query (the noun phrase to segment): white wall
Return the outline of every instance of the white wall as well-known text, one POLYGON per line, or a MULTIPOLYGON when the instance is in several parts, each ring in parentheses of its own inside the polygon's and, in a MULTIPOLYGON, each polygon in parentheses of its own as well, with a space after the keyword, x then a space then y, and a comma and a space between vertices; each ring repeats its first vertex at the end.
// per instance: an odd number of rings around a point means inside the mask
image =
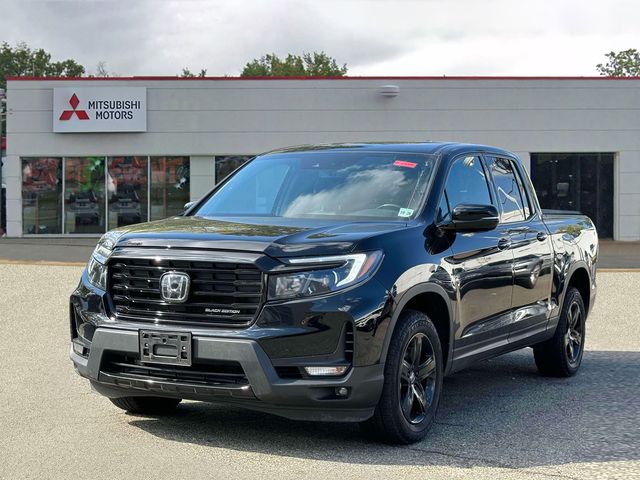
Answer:
MULTIPOLYGON (((496 145, 517 152, 529 168, 529 152, 619 152, 616 169, 616 239, 640 240, 640 80, 572 79, 561 80, 511 79, 443 79, 255 80, 139 80, 47 81, 8 81, 8 171, 19 174, 19 157, 43 155, 192 155, 192 198, 197 198, 210 187, 213 174, 212 154, 247 154, 295 144, 333 142, 447 140, 496 145), (87 85, 145 85, 148 90, 148 133, 79 134, 52 134, 52 87, 87 85), (380 86, 391 83, 400 86, 400 94, 393 99, 378 94, 380 86)), ((20 235, 20 186, 17 177, 8 199, 9 235, 20 235)))

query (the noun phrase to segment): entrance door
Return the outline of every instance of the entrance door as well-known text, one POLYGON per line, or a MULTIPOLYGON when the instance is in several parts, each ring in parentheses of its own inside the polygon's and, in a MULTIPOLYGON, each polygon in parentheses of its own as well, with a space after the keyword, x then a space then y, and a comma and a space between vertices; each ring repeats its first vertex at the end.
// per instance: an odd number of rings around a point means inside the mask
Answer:
POLYGON ((613 153, 531 153, 531 175, 541 207, 545 209, 576 210, 589 216, 595 223, 600 238, 613 238, 613 153))

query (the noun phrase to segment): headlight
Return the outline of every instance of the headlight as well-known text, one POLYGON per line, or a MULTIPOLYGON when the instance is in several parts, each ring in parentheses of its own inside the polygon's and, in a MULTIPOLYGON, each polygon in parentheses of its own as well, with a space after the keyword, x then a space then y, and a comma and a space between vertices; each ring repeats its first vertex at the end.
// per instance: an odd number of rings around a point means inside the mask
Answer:
POLYGON ((296 258, 286 260, 289 265, 298 265, 308 267, 305 271, 294 272, 274 275, 269 277, 268 294, 269 300, 278 299, 302 297, 331 293, 351 286, 364 281, 374 274, 383 257, 381 251, 337 256, 306 258, 296 258))
POLYGON ((125 232, 119 231, 114 230, 106 233, 101 237, 96 246, 94 250, 93 255, 99 262, 105 264, 112 252, 118 240, 125 232))
POLYGON ((90 283, 95 286, 103 290, 106 290, 107 278, 107 267, 92 256, 89 261, 87 267, 87 275, 90 283))

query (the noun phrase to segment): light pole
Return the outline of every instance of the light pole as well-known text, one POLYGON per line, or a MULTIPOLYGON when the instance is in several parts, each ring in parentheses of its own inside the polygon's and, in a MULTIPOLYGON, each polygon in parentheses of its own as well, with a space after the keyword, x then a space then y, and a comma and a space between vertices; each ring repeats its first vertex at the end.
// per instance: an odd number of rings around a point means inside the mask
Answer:
POLYGON ((0 87, 0 232, 5 232, 5 217, 4 212, 3 189, 2 187, 3 181, 2 169, 3 165, 3 143, 2 139, 3 135, 3 122, 5 113, 4 110, 4 106, 6 101, 5 94, 5 90, 0 87))

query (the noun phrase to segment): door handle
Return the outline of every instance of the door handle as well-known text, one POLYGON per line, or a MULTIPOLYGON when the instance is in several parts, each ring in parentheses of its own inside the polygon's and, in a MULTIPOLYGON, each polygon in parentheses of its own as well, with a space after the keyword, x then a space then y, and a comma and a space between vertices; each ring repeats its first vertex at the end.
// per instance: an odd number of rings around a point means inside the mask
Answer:
POLYGON ((530 228, 526 226, 522 226, 524 227, 515 227, 508 230, 507 229, 507 233, 512 234, 519 234, 526 233, 530 231, 530 228))
POLYGON ((547 234, 544 232, 538 232, 536 236, 537 240, 541 242, 545 241, 547 238, 547 234))
POLYGON ((499 250, 505 250, 510 248, 512 244, 512 242, 510 238, 504 237, 505 238, 500 238, 497 245, 499 250))

